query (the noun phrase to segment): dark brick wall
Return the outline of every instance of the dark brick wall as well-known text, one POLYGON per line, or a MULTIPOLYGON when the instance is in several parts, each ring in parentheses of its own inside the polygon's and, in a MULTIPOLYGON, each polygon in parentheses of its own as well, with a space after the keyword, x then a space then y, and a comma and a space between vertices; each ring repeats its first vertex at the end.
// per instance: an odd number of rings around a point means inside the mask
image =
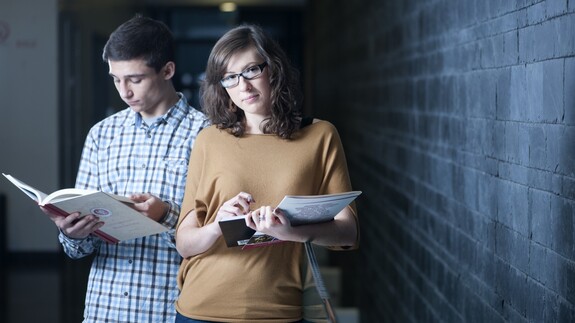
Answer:
POLYGON ((354 187, 365 192, 358 202, 361 219, 362 243, 352 268, 356 276, 345 275, 349 291, 360 308, 362 322, 575 322, 575 220, 575 0, 523 0, 511 1, 407 0, 383 1, 314 0, 308 3, 308 43, 306 85, 308 103, 315 116, 330 120, 338 127, 344 143, 354 187))

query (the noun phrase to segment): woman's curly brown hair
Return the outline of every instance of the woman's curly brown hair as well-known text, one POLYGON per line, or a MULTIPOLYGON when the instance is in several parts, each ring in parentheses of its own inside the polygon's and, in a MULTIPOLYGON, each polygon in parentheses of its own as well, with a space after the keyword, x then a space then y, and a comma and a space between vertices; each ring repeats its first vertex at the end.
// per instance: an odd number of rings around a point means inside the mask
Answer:
POLYGON ((207 115, 212 123, 221 129, 228 129, 235 137, 241 137, 245 131, 245 116, 242 110, 235 106, 225 89, 220 83, 225 73, 229 60, 234 54, 251 46, 255 47, 267 64, 271 90, 271 116, 264 125, 262 129, 264 133, 275 134, 284 139, 289 139, 294 132, 298 130, 301 120, 301 106, 303 97, 300 85, 298 71, 292 67, 285 53, 277 43, 258 26, 245 24, 237 27, 229 31, 219 39, 213 48, 208 59, 206 70, 205 79, 201 85, 200 92, 203 110, 207 115))

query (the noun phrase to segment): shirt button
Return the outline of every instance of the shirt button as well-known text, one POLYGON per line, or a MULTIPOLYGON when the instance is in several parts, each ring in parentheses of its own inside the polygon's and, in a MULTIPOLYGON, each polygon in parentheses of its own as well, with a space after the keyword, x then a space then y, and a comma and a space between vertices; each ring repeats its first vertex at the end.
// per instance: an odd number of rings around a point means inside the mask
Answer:
POLYGON ((130 264, 134 263, 132 262, 134 261, 130 259, 128 262, 130 264))
POLYGON ((147 167, 145 166, 147 165, 143 164, 140 166, 144 169, 147 167))
POLYGON ((128 292, 124 292, 124 296, 128 296, 128 292))

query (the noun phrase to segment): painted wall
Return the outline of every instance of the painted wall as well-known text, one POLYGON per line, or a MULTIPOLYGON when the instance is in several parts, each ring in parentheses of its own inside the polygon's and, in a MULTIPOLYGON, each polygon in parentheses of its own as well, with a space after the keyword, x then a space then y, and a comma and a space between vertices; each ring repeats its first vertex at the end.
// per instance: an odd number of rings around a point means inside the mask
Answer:
MULTIPOLYGON (((59 124, 57 110, 58 59, 57 54, 58 40, 57 36, 58 24, 57 0, 1 0, 0 6, 0 171, 11 174, 48 193, 58 188, 58 154, 59 146, 57 138, 59 124)), ((57 236, 57 229, 32 201, 2 177, 0 181, 0 193, 7 194, 7 247, 9 251, 56 251, 58 247, 57 236)))

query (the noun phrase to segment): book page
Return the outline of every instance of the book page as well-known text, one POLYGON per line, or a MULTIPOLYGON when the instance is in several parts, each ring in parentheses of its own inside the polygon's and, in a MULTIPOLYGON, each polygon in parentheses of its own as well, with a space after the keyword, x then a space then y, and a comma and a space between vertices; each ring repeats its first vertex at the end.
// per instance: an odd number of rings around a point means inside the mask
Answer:
POLYGON ((98 191, 94 190, 87 190, 71 188, 63 189, 54 192, 45 197, 42 201, 41 206, 50 203, 55 203, 72 198, 76 198, 76 197, 94 193, 98 191))
POLYGON ((360 190, 342 193, 323 195, 297 196, 288 195, 282 200, 278 206, 290 220, 291 224, 294 226, 305 224, 319 223, 332 220, 341 210, 352 202, 355 198, 361 194, 360 190))
POLYGON ((41 191, 19 180, 8 174, 6 174, 2 173, 4 177, 5 177, 13 184, 23 192, 38 203, 40 204, 47 195, 41 191))

